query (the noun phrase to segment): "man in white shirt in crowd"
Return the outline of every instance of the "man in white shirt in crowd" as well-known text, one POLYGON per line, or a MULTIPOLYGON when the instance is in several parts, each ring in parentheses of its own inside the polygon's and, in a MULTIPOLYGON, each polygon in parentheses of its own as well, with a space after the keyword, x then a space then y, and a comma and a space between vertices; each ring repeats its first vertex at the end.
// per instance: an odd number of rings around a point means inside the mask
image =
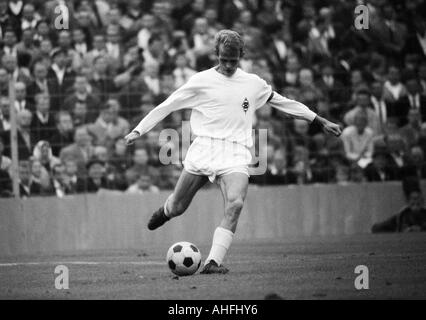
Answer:
POLYGON ((381 128, 379 118, 375 111, 371 107, 370 92, 365 89, 360 89, 356 94, 356 106, 345 114, 343 119, 345 123, 349 126, 354 125, 356 113, 357 115, 361 109, 366 113, 367 117, 367 121, 368 127, 372 130, 375 135, 381 134, 381 128))
POLYGON ((33 110, 33 106, 29 107, 26 99, 27 95, 27 92, 25 83, 21 82, 16 82, 15 85, 15 107, 16 111, 20 111, 26 109, 32 112, 33 110))
POLYGON ((174 191, 163 206, 153 214, 148 224, 150 230, 156 229, 172 218, 184 213, 198 190, 209 180, 213 182, 217 179, 225 201, 225 215, 220 225, 214 232, 212 248, 202 270, 202 274, 219 273, 226 273, 230 270, 221 265, 232 242, 233 237, 248 188, 248 166, 252 160, 249 148, 253 145, 252 134, 253 117, 257 109, 267 104, 291 116, 318 123, 327 132, 339 136, 341 131, 339 126, 317 115, 304 105, 296 101, 285 98, 273 91, 272 87, 256 75, 247 73, 237 67, 244 53, 244 43, 242 38, 237 32, 230 30, 220 30, 215 37, 215 50, 219 60, 219 65, 194 75, 187 83, 170 95, 168 99, 152 110, 125 138, 129 145, 150 130, 171 112, 187 108, 192 109, 191 120, 191 127, 196 138, 188 150, 184 163, 184 168, 174 191))
POLYGON ((9 99, 5 96, 0 96, 0 132, 10 130, 11 126, 9 116, 10 108, 10 104, 9 99))
POLYGON ((372 161, 373 147, 373 139, 374 135, 372 129, 367 126, 368 120, 365 110, 358 110, 354 118, 354 124, 349 126, 343 130, 342 137, 345 153, 347 159, 356 163, 362 168, 364 168, 372 161))

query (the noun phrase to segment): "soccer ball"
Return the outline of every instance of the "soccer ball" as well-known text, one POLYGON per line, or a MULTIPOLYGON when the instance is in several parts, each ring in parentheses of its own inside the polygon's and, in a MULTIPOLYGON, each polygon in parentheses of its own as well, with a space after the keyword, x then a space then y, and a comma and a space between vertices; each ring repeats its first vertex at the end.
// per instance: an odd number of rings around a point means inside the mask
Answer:
POLYGON ((186 276, 194 274, 200 266, 201 262, 201 254, 198 248, 192 243, 183 241, 184 242, 178 242, 172 245, 169 249, 167 253, 167 263, 171 271, 175 274, 179 276, 186 276))

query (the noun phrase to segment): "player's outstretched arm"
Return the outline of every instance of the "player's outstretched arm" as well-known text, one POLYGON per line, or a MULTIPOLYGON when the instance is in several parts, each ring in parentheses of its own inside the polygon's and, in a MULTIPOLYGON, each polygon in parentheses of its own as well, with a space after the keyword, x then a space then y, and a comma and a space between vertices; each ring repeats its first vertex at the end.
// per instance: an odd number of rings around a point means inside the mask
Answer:
POLYGON ((135 131, 130 132, 128 135, 127 134, 124 138, 126 142, 127 145, 130 145, 134 143, 140 136, 139 132, 135 131))
POLYGON ((342 131, 339 125, 332 122, 324 118, 317 115, 314 120, 313 122, 315 122, 319 124, 327 134, 328 133, 335 135, 337 137, 341 135, 342 131))
POLYGON ((127 135, 125 137, 126 142, 128 145, 134 143, 134 141, 150 130, 158 123, 171 113, 171 112, 183 109, 190 109, 196 106, 196 86, 193 85, 193 81, 189 80, 185 85, 178 89, 174 92, 163 102, 155 108, 148 113, 132 131, 127 135))
POLYGON ((308 108, 307 106, 297 101, 286 98, 274 91, 271 96, 267 103, 271 106, 277 109, 294 118, 302 119, 306 120, 310 122, 315 122, 319 124, 323 129, 326 133, 330 133, 340 137, 341 131, 342 133, 340 126, 326 119, 321 117, 308 108))

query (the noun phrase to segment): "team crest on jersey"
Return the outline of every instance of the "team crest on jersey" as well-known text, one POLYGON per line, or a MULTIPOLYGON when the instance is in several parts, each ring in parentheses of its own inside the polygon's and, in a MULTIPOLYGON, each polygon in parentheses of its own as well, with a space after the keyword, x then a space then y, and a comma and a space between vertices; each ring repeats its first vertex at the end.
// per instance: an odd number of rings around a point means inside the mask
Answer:
POLYGON ((249 102, 247 98, 245 98, 242 104, 242 107, 245 113, 246 113, 249 107, 249 102))

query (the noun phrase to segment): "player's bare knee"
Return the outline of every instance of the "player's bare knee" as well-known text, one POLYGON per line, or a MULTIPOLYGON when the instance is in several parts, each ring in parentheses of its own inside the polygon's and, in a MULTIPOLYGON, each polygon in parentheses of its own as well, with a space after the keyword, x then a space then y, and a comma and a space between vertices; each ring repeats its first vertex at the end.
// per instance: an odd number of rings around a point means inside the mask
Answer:
POLYGON ((236 197, 234 198, 229 198, 227 204, 227 211, 229 215, 232 215, 238 217, 243 207, 244 202, 242 198, 243 197, 236 197))

